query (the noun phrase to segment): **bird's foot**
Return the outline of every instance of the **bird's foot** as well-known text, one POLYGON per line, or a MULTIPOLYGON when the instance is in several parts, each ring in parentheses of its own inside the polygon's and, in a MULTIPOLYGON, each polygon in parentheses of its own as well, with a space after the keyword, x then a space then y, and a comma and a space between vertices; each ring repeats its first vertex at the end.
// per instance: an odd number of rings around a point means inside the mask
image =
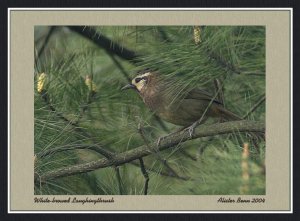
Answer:
POLYGON ((188 127, 188 130, 190 138, 192 138, 194 134, 195 129, 198 125, 198 122, 194 122, 191 126, 188 127))
POLYGON ((159 147, 161 142, 165 137, 166 136, 161 136, 163 137, 159 137, 157 141, 156 146, 159 147))

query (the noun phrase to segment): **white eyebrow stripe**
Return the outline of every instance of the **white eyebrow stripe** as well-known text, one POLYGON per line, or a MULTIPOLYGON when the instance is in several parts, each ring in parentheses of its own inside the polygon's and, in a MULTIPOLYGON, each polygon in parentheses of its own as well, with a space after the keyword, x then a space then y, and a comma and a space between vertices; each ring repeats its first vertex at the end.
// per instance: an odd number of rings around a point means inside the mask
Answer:
POLYGON ((143 78, 141 77, 146 77, 150 75, 150 72, 147 72, 141 75, 139 75, 136 77, 143 78))

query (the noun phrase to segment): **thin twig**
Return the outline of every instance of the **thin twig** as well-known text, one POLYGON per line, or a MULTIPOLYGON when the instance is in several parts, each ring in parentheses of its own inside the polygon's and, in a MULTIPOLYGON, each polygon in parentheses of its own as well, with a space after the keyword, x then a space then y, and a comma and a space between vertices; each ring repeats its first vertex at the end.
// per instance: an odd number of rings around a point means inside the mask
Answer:
POLYGON ((50 99, 48 95, 48 92, 45 90, 44 89, 41 93, 41 96, 46 104, 47 104, 48 108, 54 113, 55 113, 56 116, 69 124, 75 127, 79 126, 78 125, 65 117, 59 112, 55 109, 55 107, 51 104, 50 99))
MULTIPOLYGON (((223 86, 220 81, 219 79, 215 79, 214 81, 215 91, 217 97, 216 97, 219 102, 221 102, 221 103, 223 106, 224 108, 225 104, 223 89, 223 86)), ((220 122, 223 122, 224 120, 222 116, 220 118, 220 122)))
POLYGON ((226 69, 231 71, 236 74, 241 74, 241 71, 232 64, 227 62, 227 61, 215 52, 208 48, 206 48, 207 53, 209 58, 215 61, 222 67, 226 69))
POLYGON ((122 195, 123 195, 123 186, 120 173, 119 167, 115 166, 114 169, 115 170, 118 183, 119 190, 119 194, 122 195))
POLYGON ((263 96, 249 111, 241 118, 244 119, 245 119, 252 113, 264 102, 266 98, 264 94, 263 96))
POLYGON ((181 153, 185 156, 189 158, 194 161, 197 161, 197 158, 193 156, 189 153, 183 149, 178 150, 181 152, 179 153, 181 153))
POLYGON ((259 71, 255 72, 243 72, 240 74, 249 75, 256 76, 260 76, 265 77, 265 75, 266 77, 265 72, 259 71))
POLYGON ((97 92, 95 92, 91 90, 90 89, 88 96, 86 103, 85 103, 81 109, 81 110, 78 117, 77 118, 75 122, 74 120, 74 124, 77 125, 84 115, 88 109, 89 105, 91 105, 93 101, 94 97, 96 93, 97 92))
POLYGON ((139 158, 140 165, 141 171, 145 179, 144 190, 144 195, 147 195, 148 187, 149 180, 149 176, 145 168, 145 166, 142 158, 139 158))
POLYGON ((219 79, 216 79, 214 80, 215 90, 217 94, 217 98, 219 102, 220 101, 224 106, 224 94, 222 88, 223 87, 219 79))
MULTIPOLYGON (((177 177, 172 174, 167 173, 162 171, 158 171, 152 168, 146 167, 145 169, 150 172, 158 174, 162 176, 173 178, 174 178, 186 181, 188 180, 192 180, 191 179, 190 177, 185 177, 181 176, 177 177)), ((140 167, 140 164, 133 161, 132 161, 129 163, 137 167, 140 167)))
POLYGON ((149 149, 157 158, 170 172, 172 174, 177 177, 179 176, 171 167, 167 162, 167 160, 162 158, 158 151, 156 149, 149 146, 148 142, 145 137, 144 132, 140 124, 140 122, 138 126, 138 131, 140 134, 144 142, 149 149))
MULTIPOLYGON (((191 127, 192 129, 193 131, 195 127, 201 124, 203 119, 204 119, 204 117, 213 103, 217 97, 219 93, 222 89, 222 85, 218 85, 218 89, 215 93, 215 94, 211 99, 205 110, 202 115, 197 121, 193 123, 191 127)), ((190 132, 190 136, 193 136, 193 133, 190 132)))

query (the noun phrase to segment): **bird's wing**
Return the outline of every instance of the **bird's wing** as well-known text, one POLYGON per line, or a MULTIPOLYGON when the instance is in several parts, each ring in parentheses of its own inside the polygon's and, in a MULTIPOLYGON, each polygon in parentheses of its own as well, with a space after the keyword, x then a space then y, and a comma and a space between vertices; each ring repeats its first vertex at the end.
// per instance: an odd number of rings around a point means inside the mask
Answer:
POLYGON ((190 99, 205 100, 209 101, 214 100, 212 101, 219 104, 223 104, 221 102, 212 96, 212 95, 205 91, 198 88, 195 88, 188 92, 186 97, 184 98, 186 99, 190 99))

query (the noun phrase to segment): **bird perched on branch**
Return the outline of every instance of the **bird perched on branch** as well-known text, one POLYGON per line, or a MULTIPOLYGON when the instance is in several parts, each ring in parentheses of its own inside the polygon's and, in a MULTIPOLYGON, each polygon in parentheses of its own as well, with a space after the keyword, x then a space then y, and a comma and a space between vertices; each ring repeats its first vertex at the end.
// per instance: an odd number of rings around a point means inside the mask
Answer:
POLYGON ((186 127, 191 126, 191 133, 196 125, 195 122, 204 122, 208 117, 212 117, 227 120, 241 120, 240 117, 224 108, 222 103, 205 91, 197 88, 194 88, 181 95, 176 91, 172 90, 172 84, 166 80, 157 72, 146 69, 147 70, 140 71, 137 76, 133 79, 131 83, 123 87, 122 90, 129 89, 135 89, 142 98, 145 104, 162 119, 173 124, 186 127))

